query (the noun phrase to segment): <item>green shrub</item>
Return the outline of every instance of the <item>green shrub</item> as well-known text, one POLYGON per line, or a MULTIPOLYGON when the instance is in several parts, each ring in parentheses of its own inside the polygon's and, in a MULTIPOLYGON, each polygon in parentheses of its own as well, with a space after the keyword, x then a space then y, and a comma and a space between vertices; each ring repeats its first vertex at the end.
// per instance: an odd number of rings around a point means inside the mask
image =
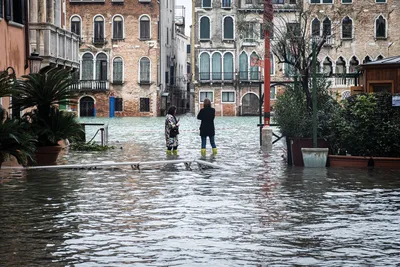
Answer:
POLYGON ((343 106, 335 112, 330 128, 330 134, 328 138, 333 154, 342 154, 346 153, 359 156, 375 156, 400 157, 400 107, 392 107, 392 95, 389 93, 378 93, 374 94, 360 94, 352 96, 343 101, 343 106))
MULTIPOLYGON (((312 111, 307 108, 307 99, 303 90, 295 85, 292 85, 287 87, 282 95, 278 96, 274 106, 275 113, 274 116, 274 120, 279 126, 281 134, 288 137, 295 137, 312 138, 312 111)), ((317 116, 318 138, 324 138, 328 133, 329 124, 334 110, 338 108, 338 104, 331 95, 328 89, 328 85, 325 79, 318 79, 317 86, 317 116)))

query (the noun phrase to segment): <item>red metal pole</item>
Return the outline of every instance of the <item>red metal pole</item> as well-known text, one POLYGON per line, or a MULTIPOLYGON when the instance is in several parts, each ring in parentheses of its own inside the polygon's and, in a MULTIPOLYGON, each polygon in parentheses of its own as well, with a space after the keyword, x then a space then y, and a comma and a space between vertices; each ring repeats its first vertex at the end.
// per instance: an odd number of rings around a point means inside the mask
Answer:
POLYGON ((272 22, 273 18, 273 8, 271 0, 264 0, 264 38, 265 42, 264 69, 264 127, 270 125, 270 82, 271 78, 270 71, 270 30, 273 26, 272 22))

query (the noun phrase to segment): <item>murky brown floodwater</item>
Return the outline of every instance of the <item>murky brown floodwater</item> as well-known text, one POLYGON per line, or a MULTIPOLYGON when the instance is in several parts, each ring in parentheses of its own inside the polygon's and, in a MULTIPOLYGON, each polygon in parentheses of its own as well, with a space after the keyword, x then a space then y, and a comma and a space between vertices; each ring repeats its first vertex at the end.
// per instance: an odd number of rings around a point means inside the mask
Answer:
MULTIPOLYGON (((0 181, 0 266, 236 266, 400 266, 400 171, 382 170, 288 168, 283 159, 283 145, 279 142, 269 156, 259 150, 257 118, 218 118, 216 122, 218 154, 214 159, 207 155, 207 159, 229 170, 199 169, 194 163, 190 172, 182 164, 138 171, 125 167, 113 169, 33 171, 26 172, 2 170, 0 181)), ((87 163, 106 161, 158 160, 166 158, 163 137, 163 118, 115 118, 110 121, 110 141, 118 147, 110 152, 84 153, 69 152, 62 158, 62 163, 87 163)), ((181 144, 178 157, 188 159, 200 159, 200 141, 196 131, 199 124, 194 117, 184 117, 181 121, 181 144)), ((88 139, 96 131, 89 130, 88 139)))

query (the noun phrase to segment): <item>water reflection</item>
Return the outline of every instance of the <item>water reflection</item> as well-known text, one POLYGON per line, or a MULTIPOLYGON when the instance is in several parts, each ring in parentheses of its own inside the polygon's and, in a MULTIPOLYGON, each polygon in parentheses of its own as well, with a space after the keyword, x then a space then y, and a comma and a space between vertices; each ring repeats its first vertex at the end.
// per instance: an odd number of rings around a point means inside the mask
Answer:
MULTIPOLYGON (((400 172, 379 170, 322 169, 287 168, 283 158, 284 144, 278 143, 271 154, 262 153, 258 146, 257 118, 218 118, 216 123, 219 154, 212 158, 210 150, 205 159, 228 169, 200 169, 194 163, 188 171, 183 164, 161 166, 157 168, 146 167, 139 172, 127 166, 109 169, 14 172, 1 171, 0 194, 0 213, 2 225, 0 229, 0 266, 247 266, 395 266, 400 264, 400 235, 398 231, 400 220, 400 172)), ((117 148, 109 152, 82 153, 69 151, 61 160, 65 163, 86 163, 108 161, 166 160, 163 136, 163 118, 122 118, 110 121, 110 140, 117 148)), ((182 133, 178 158, 201 159, 197 119, 184 116, 181 120, 182 133)))

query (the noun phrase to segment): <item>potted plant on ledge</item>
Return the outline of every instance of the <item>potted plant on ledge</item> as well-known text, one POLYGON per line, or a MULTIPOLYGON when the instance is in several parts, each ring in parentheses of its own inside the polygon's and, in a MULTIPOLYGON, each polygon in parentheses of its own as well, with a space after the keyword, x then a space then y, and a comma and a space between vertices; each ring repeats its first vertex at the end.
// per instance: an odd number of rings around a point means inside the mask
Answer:
POLYGON ((37 138, 37 146, 35 154, 35 158, 38 165, 51 165, 56 164, 57 157, 62 148, 59 144, 59 142, 66 139, 71 140, 77 139, 81 136, 83 129, 77 120, 75 114, 59 110, 59 105, 67 105, 76 103, 76 92, 72 89, 75 82, 70 72, 63 69, 52 69, 48 71, 26 75, 16 82, 16 92, 14 100, 13 107, 22 110, 26 109, 31 110, 24 114, 23 120, 28 123, 30 132, 37 138))

